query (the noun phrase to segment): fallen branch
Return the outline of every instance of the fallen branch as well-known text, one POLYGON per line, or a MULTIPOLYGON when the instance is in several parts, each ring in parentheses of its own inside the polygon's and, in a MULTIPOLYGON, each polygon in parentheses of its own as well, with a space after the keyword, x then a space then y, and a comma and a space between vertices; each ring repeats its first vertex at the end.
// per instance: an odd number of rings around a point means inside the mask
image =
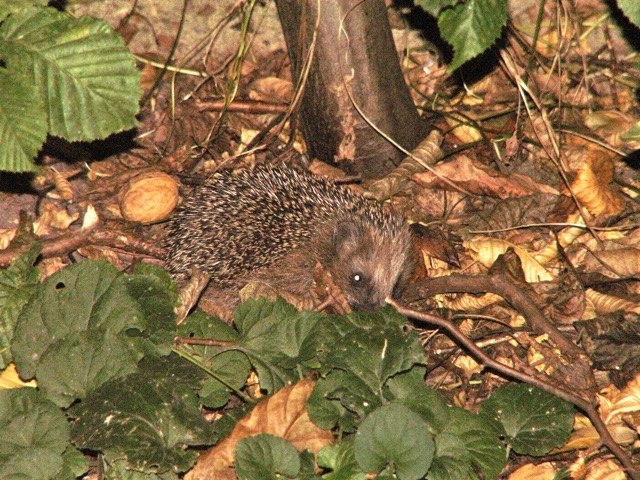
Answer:
POLYGON ((500 374, 535 386, 572 404, 584 412, 587 416, 600 436, 602 442, 622 464, 632 480, 640 480, 640 471, 633 463, 630 457, 614 440, 598 413, 592 397, 585 392, 567 390, 553 385, 545 381, 512 368, 496 361, 487 355, 452 323, 440 317, 406 308, 401 306, 392 300, 387 298, 387 302, 403 315, 436 326, 445 330, 467 350, 478 362, 500 374))
MULTIPOLYGON (((83 247, 94 245, 116 248, 132 253, 148 255, 159 258, 164 257, 164 250, 156 246, 129 236, 121 232, 101 228, 100 223, 91 227, 63 234, 58 237, 41 241, 43 247, 41 255, 44 258, 51 258, 61 256, 83 247)), ((10 248, 0 251, 0 267, 6 267, 21 253, 27 249, 28 245, 10 248)))

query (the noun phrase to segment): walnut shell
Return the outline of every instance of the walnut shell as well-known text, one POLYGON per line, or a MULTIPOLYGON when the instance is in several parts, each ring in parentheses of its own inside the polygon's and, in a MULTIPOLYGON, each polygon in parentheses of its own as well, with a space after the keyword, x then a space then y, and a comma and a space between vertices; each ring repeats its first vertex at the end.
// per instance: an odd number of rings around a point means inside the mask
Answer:
POLYGON ((130 179, 121 190, 119 194, 119 204, 122 215, 126 220, 147 224, 156 222, 166 219, 174 209, 178 200, 178 184, 171 176, 162 172, 145 172, 130 179))

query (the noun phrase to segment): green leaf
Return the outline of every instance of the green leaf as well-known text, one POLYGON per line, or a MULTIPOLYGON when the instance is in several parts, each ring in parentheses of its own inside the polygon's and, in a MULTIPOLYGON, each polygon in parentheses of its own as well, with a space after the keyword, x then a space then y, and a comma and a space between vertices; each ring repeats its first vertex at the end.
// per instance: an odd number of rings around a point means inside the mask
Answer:
POLYGON ((30 7, 34 5, 46 6, 48 4, 48 0, 3 0, 0 6, 0 23, 10 14, 18 12, 22 10, 30 7))
POLYGON ((0 478, 41 479, 54 477, 63 467, 62 455, 69 443, 69 425, 60 409, 32 388, 0 390, 0 460, 0 478))
POLYGON ((496 479, 506 464, 507 456, 505 449, 491 426, 487 424, 487 420, 461 408, 453 407, 448 407, 447 421, 444 430, 435 436, 436 448, 436 453, 433 464, 429 473, 429 478, 435 480, 456 480, 465 478, 474 479, 478 478, 478 472, 483 473, 481 478, 496 479))
POLYGON ((161 476, 148 472, 142 472, 130 469, 126 460, 117 460, 107 464, 104 474, 104 480, 173 480, 178 477, 171 476, 167 474, 161 476))
POLYGON ((319 348, 323 353, 321 360, 323 370, 329 371, 318 383, 308 402, 307 408, 312 421, 323 428, 332 428, 337 425, 346 432, 352 431, 361 419, 372 410, 385 403, 384 388, 389 379, 418 365, 424 365, 426 361, 424 351, 415 332, 405 332, 402 327, 405 318, 390 309, 382 309, 375 312, 359 312, 340 317, 333 318, 323 323, 318 340, 319 348))
POLYGON ((247 437, 238 442, 235 454, 237 476, 242 479, 253 480, 277 480, 283 476, 289 478, 297 477, 301 466, 299 453, 293 446, 283 438, 268 434, 260 434, 253 436, 247 437))
MULTIPOLYGON (((250 371, 250 364, 246 355, 238 351, 230 350, 216 346, 185 345, 180 345, 180 353, 197 361, 201 365, 214 373, 216 377, 210 377, 206 380, 200 393, 203 403, 210 408, 218 408, 224 406, 230 398, 232 390, 229 386, 239 389, 243 388, 250 371)), ((203 312, 196 312, 188 317, 178 328, 177 336, 187 338, 215 339, 220 341, 237 342, 239 337, 236 331, 228 324, 203 312)))
POLYGON ((421 417, 401 404, 391 404, 379 408, 369 415, 362 423, 354 443, 355 456, 363 471, 371 473, 378 473, 387 466, 402 480, 416 480, 422 478, 427 472, 432 463, 435 446, 428 426, 421 417))
POLYGON ((508 0, 468 0, 464 3, 459 4, 452 8, 444 10, 439 17, 438 24, 441 34, 446 41, 454 47, 454 57, 449 68, 450 72, 486 50, 495 42, 500 35, 502 27, 506 25, 508 17, 508 0))
POLYGON ((77 449, 70 445, 69 445, 62 456, 63 462, 63 468, 54 478, 54 480, 66 480, 75 479, 83 475, 88 470, 89 466, 88 459, 77 449))
POLYGON ((389 380, 385 386, 384 396, 390 401, 400 402, 414 412, 419 414, 430 427, 434 433, 443 431, 448 423, 451 409, 445 402, 441 395, 425 384, 424 379, 426 372, 426 368, 421 366, 416 366, 409 371, 398 374, 389 380))
POLYGON ((126 276, 106 261, 85 261, 71 266, 51 276, 36 287, 36 292, 19 317, 14 333, 12 348, 14 360, 23 378, 32 378, 36 372, 36 366, 49 346, 68 335, 103 327, 112 333, 117 334, 127 329, 136 328, 142 330, 145 323, 144 315, 135 299, 127 293, 126 276))
POLYGON ((176 330, 174 307, 179 303, 177 287, 167 273, 157 267, 149 265, 137 265, 132 276, 125 276, 125 284, 128 295, 135 300, 145 320, 145 324, 142 336, 143 340, 136 345, 139 350, 152 355, 169 355, 176 330))
POLYGON ((340 370, 334 370, 319 380, 307 402, 307 410, 312 421, 321 428, 332 429, 337 426, 340 430, 348 433, 354 431, 362 418, 367 414, 382 405, 383 400, 377 391, 372 390, 360 379, 351 373, 340 370))
POLYGON ((40 270, 33 265, 41 250, 41 244, 33 244, 29 249, 18 256, 8 268, 0 272, 0 370, 5 369, 12 360, 10 348, 16 323, 19 316, 26 304, 32 296, 40 279, 40 270))
POLYGON ((0 68, 0 140, 0 170, 17 172, 34 171, 38 170, 33 161, 46 139, 47 133, 47 118, 43 100, 36 86, 26 77, 19 72, 8 71, 4 68, 0 68))
POLYGON ((402 329, 406 319, 389 307, 373 312, 353 312, 346 316, 331 319, 326 326, 320 347, 326 353, 321 359, 324 368, 333 368, 352 372, 374 391, 379 391, 384 383, 391 377, 400 372, 407 371, 417 364, 425 364, 426 360, 424 350, 416 333, 412 331, 406 332, 402 329))
POLYGON ((90 393, 84 401, 71 407, 68 414, 77 419, 72 426, 72 437, 77 447, 102 452, 110 463, 125 457, 130 468, 146 472, 184 471, 191 467, 195 459, 195 452, 185 450, 185 445, 202 445, 211 444, 215 441, 211 426, 201 417, 200 406, 195 390, 201 385, 202 374, 197 368, 175 356, 144 359, 140 364, 138 373, 112 380, 90 393))
POLYGON ((636 0, 618 0, 618 5, 619 7, 625 15, 635 26, 640 28, 640 3, 636 0))
POLYGON ((136 365, 140 358, 137 352, 131 350, 123 339, 103 329, 95 329, 90 331, 80 332, 73 335, 69 335, 51 344, 40 359, 36 372, 39 387, 45 396, 61 407, 66 408, 77 399, 85 398, 90 391, 113 378, 125 376, 136 371, 136 365))
POLYGON ((135 116, 139 109, 138 102, 141 93, 139 73, 136 69, 133 57, 120 37, 105 22, 89 17, 74 18, 50 8, 30 8, 10 16, 0 28, 0 55, 9 70, 27 75, 44 99, 49 119, 49 133, 72 141, 102 139, 113 133, 136 127, 135 116))
POLYGON ((262 298, 255 300, 250 300, 240 305, 234 313, 234 321, 239 333, 238 346, 229 347, 246 353, 260 379, 260 386, 271 394, 286 384, 292 384, 308 371, 307 364, 313 364, 317 354, 317 336, 314 332, 316 325, 325 315, 312 312, 300 312, 280 298, 273 303, 262 298))
POLYGON ((317 459, 317 465, 323 468, 332 471, 323 476, 323 480, 365 480, 367 477, 358 464, 355 457, 354 449, 352 440, 344 440, 335 444, 325 446, 320 452, 317 459))
POLYGON ((505 386, 495 391, 489 399, 483 403, 480 412, 484 417, 498 422, 497 426, 508 445, 520 454, 537 456, 545 454, 554 448, 564 445, 568 439, 573 425, 574 409, 571 404, 537 388, 524 384, 515 384, 505 386))

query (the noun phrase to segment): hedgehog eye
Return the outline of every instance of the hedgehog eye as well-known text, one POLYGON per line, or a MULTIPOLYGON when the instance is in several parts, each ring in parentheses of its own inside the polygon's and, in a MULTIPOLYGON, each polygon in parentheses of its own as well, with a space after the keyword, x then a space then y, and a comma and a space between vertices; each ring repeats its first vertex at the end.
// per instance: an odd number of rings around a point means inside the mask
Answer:
POLYGON ((351 274, 351 284, 354 285, 358 285, 362 283, 364 277, 362 273, 358 272, 351 274))

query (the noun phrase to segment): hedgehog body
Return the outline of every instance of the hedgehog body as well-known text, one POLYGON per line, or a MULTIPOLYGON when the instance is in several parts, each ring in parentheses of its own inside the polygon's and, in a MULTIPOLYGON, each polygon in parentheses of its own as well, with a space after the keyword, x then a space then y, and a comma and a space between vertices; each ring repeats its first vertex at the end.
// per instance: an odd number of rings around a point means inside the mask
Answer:
POLYGON ((219 289, 238 289, 251 280, 261 280, 277 288, 301 295, 308 293, 313 283, 313 270, 318 262, 331 273, 334 283, 342 289, 349 304, 353 309, 368 309, 383 305, 385 298, 393 293, 395 287, 406 280, 411 271, 411 235, 404 219, 388 213, 380 206, 334 183, 285 166, 264 167, 243 171, 236 175, 223 172, 214 175, 188 197, 169 222, 166 239, 168 271, 179 280, 185 280, 194 266, 208 274, 219 289))

